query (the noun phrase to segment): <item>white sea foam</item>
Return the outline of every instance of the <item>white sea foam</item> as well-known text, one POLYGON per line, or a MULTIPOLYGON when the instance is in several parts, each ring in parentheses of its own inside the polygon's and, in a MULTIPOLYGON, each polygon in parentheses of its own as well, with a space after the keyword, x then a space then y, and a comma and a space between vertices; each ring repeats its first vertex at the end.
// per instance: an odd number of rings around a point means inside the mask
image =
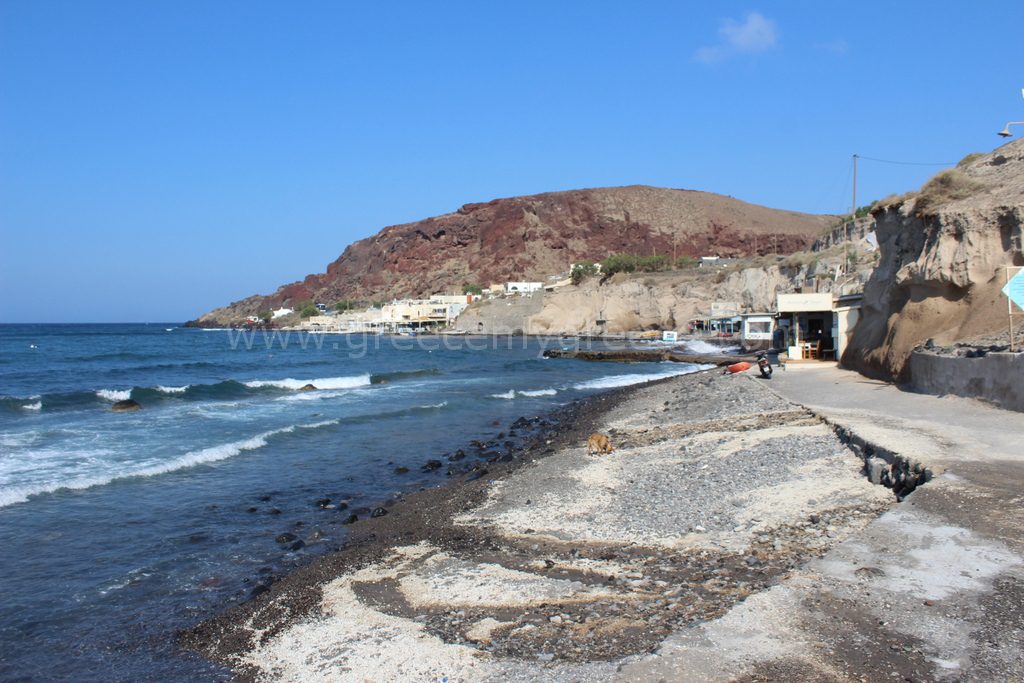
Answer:
POLYGON ((32 444, 40 439, 40 435, 34 431, 28 431, 24 432, 10 432, 0 434, 0 446, 11 448, 23 447, 32 444))
POLYGON ((439 409, 448 406, 448 401, 442 401, 441 403, 435 404, 431 404, 421 405, 417 408, 426 409, 439 409))
POLYGON ((558 394, 556 389, 542 389, 538 390, 521 391, 518 393, 523 396, 530 397, 549 396, 558 394))
POLYGON ((492 398, 511 400, 516 398, 516 396, 529 397, 533 397, 548 396, 557 394, 557 389, 550 389, 530 390, 513 390, 511 389, 507 392, 491 395, 492 398))
POLYGON ((168 386, 164 386, 160 385, 156 387, 156 390, 163 393, 172 394, 178 394, 183 393, 188 390, 190 385, 186 385, 178 387, 168 386))
POLYGON ((340 423, 340 419, 332 419, 304 425, 298 426, 303 429, 314 429, 329 426, 335 425, 340 423))
POLYGON ((314 429, 339 423, 337 419, 307 424, 289 426, 264 432, 248 438, 189 452, 158 463, 154 463, 132 470, 126 470, 121 466, 115 471, 99 473, 93 475, 22 486, 0 487, 0 508, 27 501, 30 496, 55 492, 61 490, 80 490, 108 484, 113 481, 135 477, 149 477, 227 459, 246 451, 252 451, 266 446, 270 438, 276 435, 293 432, 297 429, 314 429))
POLYGON ((37 401, 38 402, 23 405, 20 407, 24 410, 33 411, 40 411, 42 407, 42 401, 37 401))
POLYGON ((734 345, 728 346, 722 346, 714 344, 701 340, 688 340, 683 342, 684 347, 692 353, 703 354, 718 354, 738 350, 739 347, 734 345))
POLYGON ((131 393, 131 389, 125 390, 119 390, 101 389, 96 392, 96 395, 101 398, 114 402, 126 400, 130 399, 131 393))
POLYGON ((356 388, 370 385, 371 381, 370 373, 356 376, 321 378, 304 380, 288 378, 277 380, 256 380, 245 382, 246 387, 257 388, 271 386, 289 390, 297 390, 307 385, 311 384, 320 390, 332 390, 356 388))
POLYGON ((672 370, 659 373, 644 374, 638 373, 606 376, 572 385, 573 389, 581 390, 615 388, 679 375, 688 374, 704 367, 688 364, 684 364, 672 370))

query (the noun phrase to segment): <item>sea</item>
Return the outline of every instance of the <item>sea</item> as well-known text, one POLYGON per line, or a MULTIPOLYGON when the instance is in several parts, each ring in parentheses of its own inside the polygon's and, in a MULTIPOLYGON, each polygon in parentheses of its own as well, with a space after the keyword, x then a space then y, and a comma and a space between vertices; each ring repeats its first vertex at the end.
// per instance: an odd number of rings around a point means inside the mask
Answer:
POLYGON ((515 418, 535 416, 604 389, 689 372, 696 366, 672 363, 604 364, 542 357, 544 348, 565 348, 576 342, 522 337, 404 337, 190 329, 171 322, 155 324, 0 325, 0 680, 151 681, 227 680, 230 672, 176 647, 174 634, 252 596, 254 588, 337 547, 346 537, 345 517, 410 491, 449 483, 446 468, 424 471, 424 464, 480 438, 492 439, 515 418), (113 412, 114 403, 130 398, 142 406, 136 412, 113 412), (278 541, 286 532, 304 543, 278 541))

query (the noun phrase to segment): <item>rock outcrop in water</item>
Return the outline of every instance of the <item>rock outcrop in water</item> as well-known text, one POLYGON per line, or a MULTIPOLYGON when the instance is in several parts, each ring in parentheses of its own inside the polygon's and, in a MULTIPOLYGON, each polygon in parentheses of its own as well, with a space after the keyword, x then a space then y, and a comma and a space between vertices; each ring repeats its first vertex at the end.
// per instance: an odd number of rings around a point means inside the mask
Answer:
POLYGON ((124 399, 116 402, 112 404, 111 409, 114 412, 133 412, 141 409, 141 405, 133 399, 124 399))
POLYGON ((841 362, 868 375, 897 380, 906 380, 907 362, 913 348, 931 338, 936 345, 944 345, 1007 328, 1007 301, 1000 291, 1005 283, 1005 266, 1022 265, 1022 226, 1024 222, 1024 140, 1017 140, 984 155, 974 155, 925 184, 920 191, 882 203, 874 215, 881 259, 866 287, 863 312, 841 362))
POLYGON ((566 272, 572 262, 584 259, 598 260, 614 253, 741 256, 772 252, 787 253, 804 249, 836 218, 771 209, 712 193, 638 186, 547 193, 465 205, 455 212, 412 223, 388 227, 371 237, 351 244, 324 272, 284 286, 269 296, 254 296, 207 313, 191 324, 202 326, 230 325, 280 306, 310 300, 327 303, 348 299, 366 302, 401 297, 423 296, 459 288, 465 283, 489 284, 493 282, 545 280, 550 275, 566 272))

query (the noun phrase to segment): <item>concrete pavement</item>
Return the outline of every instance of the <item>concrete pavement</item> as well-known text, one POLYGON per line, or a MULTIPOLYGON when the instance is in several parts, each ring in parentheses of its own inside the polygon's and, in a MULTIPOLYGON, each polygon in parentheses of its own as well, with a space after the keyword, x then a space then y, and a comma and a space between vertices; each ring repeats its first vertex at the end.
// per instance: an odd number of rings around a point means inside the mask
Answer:
POLYGON ((626 680, 644 681, 1024 681, 1024 447, 1024 414, 1001 410, 973 400, 913 394, 825 363, 790 367, 767 381, 748 376, 788 401, 808 408, 864 447, 926 466, 935 476, 857 534, 769 590, 753 596, 717 620, 671 635, 654 654, 621 667, 626 680))

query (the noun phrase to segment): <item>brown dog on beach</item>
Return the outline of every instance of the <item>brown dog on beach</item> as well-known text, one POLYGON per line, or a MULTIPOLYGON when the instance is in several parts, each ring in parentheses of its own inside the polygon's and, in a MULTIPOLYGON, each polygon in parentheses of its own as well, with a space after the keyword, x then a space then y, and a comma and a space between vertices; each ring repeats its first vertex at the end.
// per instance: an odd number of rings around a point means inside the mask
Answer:
POLYGON ((593 433, 588 440, 588 454, 592 455, 596 453, 599 454, 605 454, 612 453, 614 449, 608 436, 598 433, 593 433))

